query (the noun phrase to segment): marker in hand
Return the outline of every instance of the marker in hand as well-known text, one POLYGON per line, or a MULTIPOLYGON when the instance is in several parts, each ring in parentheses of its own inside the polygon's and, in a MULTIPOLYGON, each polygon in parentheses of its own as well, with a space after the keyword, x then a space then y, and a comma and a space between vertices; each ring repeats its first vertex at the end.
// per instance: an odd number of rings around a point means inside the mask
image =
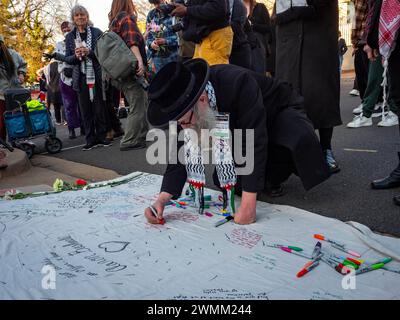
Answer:
POLYGON ((165 219, 163 218, 159 218, 157 210, 151 205, 149 207, 150 211, 151 210, 153 214, 157 219, 159 223, 159 224, 164 225, 165 223, 165 219))

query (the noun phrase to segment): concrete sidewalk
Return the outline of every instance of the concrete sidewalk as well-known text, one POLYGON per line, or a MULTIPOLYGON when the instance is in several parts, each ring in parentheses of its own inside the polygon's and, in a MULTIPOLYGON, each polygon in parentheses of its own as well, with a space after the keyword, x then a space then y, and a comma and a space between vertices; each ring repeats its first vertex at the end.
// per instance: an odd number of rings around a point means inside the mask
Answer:
POLYGON ((54 181, 58 178, 66 182, 72 183, 79 179, 83 179, 89 182, 95 182, 113 179, 121 176, 114 171, 96 167, 47 156, 39 155, 34 155, 31 160, 27 159, 25 152, 15 148, 14 152, 5 151, 9 154, 7 156, 8 168, 0 170, 0 196, 4 195, 5 191, 16 189, 25 193, 30 192, 47 191, 51 191, 54 181))

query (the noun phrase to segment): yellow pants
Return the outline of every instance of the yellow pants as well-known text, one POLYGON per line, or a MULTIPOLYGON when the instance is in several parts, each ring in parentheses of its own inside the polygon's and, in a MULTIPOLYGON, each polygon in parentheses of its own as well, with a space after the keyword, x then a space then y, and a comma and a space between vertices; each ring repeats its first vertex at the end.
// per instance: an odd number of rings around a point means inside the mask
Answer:
POLYGON ((233 36, 233 32, 230 26, 224 28, 216 30, 212 32, 205 38, 204 38, 200 44, 196 44, 193 58, 202 58, 206 60, 210 65, 221 64, 229 64, 229 59, 231 52, 232 48, 233 36))

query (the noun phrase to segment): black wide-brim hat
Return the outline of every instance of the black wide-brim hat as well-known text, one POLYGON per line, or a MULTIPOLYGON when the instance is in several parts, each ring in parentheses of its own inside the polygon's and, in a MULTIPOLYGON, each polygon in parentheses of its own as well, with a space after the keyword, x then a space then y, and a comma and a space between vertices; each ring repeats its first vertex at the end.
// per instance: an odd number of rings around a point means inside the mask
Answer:
POLYGON ((168 126, 169 121, 175 121, 179 119, 193 107, 204 90, 209 78, 209 64, 203 59, 198 58, 183 62, 171 62, 167 64, 159 71, 151 82, 148 91, 149 104, 147 112, 147 118, 151 126, 158 128, 164 128, 168 126))

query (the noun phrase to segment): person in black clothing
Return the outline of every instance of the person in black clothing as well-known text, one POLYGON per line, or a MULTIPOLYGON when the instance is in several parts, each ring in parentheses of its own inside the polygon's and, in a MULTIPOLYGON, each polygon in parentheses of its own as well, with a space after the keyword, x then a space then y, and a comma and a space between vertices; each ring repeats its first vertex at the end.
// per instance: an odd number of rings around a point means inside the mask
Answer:
MULTIPOLYGON (((389 92, 389 96, 396 106, 400 106, 400 49, 399 38, 400 27, 397 25, 397 30, 392 27, 389 31, 395 36, 394 41, 389 43, 388 38, 389 40, 388 34, 384 34, 387 38, 385 44, 389 49, 388 68, 389 92)), ((379 37, 381 36, 379 32, 380 23, 383 23, 385 19, 380 20, 383 0, 370 1, 368 18, 369 16, 369 22, 366 30, 367 36, 367 45, 365 49, 368 55, 369 59, 373 60, 377 58, 380 51, 384 57, 382 48, 379 43, 379 37)), ((398 152, 399 162, 398 166, 385 178, 373 181, 370 186, 374 189, 386 189, 400 187, 400 152, 398 152)), ((393 197, 394 203, 400 206, 400 195, 393 197)), ((384 25, 384 30, 389 30, 388 26, 384 25)), ((386 7, 385 9, 389 11, 386 15, 390 15, 390 10, 386 7)), ((390 6, 390 1, 385 4, 390 6)), ((398 110, 398 117, 400 114, 398 110)), ((400 128, 400 121, 399 123, 399 130, 400 128)))
POLYGON ((271 37, 271 25, 270 16, 268 11, 266 7, 263 3, 258 3, 254 0, 243 0, 246 7, 248 17, 251 27, 248 33, 250 40, 252 44, 252 71, 259 72, 264 74, 267 70, 267 58, 270 54, 270 49, 269 44, 271 37))
POLYGON ((65 117, 59 83, 60 79, 60 75, 58 71, 58 61, 52 61, 49 65, 45 67, 44 73, 46 77, 47 85, 47 106, 50 111, 51 105, 53 105, 54 109, 54 114, 57 125, 61 125, 64 120, 65 122, 65 117))
POLYGON ((75 27, 66 37, 66 55, 64 61, 73 67, 73 72, 72 77, 74 90, 78 92, 79 104, 83 122, 85 128, 86 144, 83 148, 84 152, 98 146, 108 146, 112 144, 106 140, 107 124, 107 113, 105 101, 103 99, 103 95, 101 67, 94 53, 98 37, 102 34, 102 31, 88 25, 89 21, 89 15, 86 9, 80 5, 76 5, 71 11, 71 19, 75 27))
MULTIPOLYGON (((220 64, 209 67, 204 59, 193 59, 184 63, 176 62, 167 64, 155 77, 149 87, 149 104, 147 115, 149 123, 156 128, 163 128, 171 121, 177 121, 178 131, 192 127, 197 132, 202 128, 215 129, 216 113, 229 113, 228 125, 231 131, 239 129, 243 135, 243 130, 250 129, 254 134, 254 144, 251 151, 254 155, 254 164, 252 172, 238 176, 238 186, 242 191, 241 206, 235 212, 235 223, 248 224, 256 221, 256 194, 264 190, 266 181, 275 184, 279 184, 286 180, 292 173, 298 174, 307 190, 327 179, 330 175, 312 124, 305 114, 303 107, 303 99, 286 83, 237 66, 220 64)), ((162 223, 162 214, 166 203, 173 197, 179 197, 187 179, 192 181, 190 173, 198 162, 186 168, 184 164, 178 161, 169 164, 164 175, 160 195, 152 207, 158 211, 157 219, 149 208, 145 210, 145 215, 150 223, 162 223)), ((226 187, 226 181, 232 181, 232 170, 225 168, 214 176, 214 182, 219 188, 226 187), (224 179, 228 174, 229 179, 220 180, 221 172, 224 179)), ((245 145, 241 145, 244 155, 245 145)), ((235 140, 231 145, 235 148, 235 140)), ((177 146, 182 146, 182 140, 177 146)), ((199 171, 195 170, 195 177, 199 171)))
POLYGON ((232 10, 231 25, 233 32, 233 41, 231 54, 229 60, 230 64, 233 64, 244 68, 251 69, 252 63, 252 54, 251 47, 247 38, 245 31, 245 26, 248 25, 246 9, 242 1, 243 0, 231 0, 233 5, 232 10))
POLYGON ((225 0, 188 0, 185 5, 177 3, 172 3, 176 7, 171 13, 172 16, 183 18, 184 27, 182 36, 184 40, 196 43, 193 58, 204 58, 210 65, 219 64, 228 64, 230 55, 232 50, 233 32, 229 22, 230 18, 229 1, 225 0))

